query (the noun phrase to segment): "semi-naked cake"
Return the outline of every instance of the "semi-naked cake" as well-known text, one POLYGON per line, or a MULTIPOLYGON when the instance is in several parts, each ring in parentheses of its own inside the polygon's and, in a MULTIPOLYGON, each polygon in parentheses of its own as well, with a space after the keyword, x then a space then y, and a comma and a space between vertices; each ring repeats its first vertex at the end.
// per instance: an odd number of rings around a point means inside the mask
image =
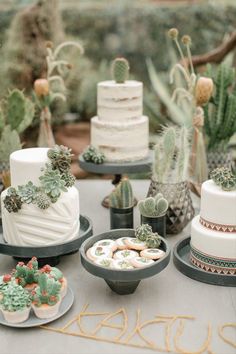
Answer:
POLYGON ((103 152, 108 162, 117 162, 134 161, 143 159, 148 156, 149 130, 149 126, 148 117, 143 116, 143 86, 142 82, 130 80, 124 80, 124 82, 119 82, 112 80, 98 83, 97 88, 97 115, 91 119, 91 144, 103 152))
POLYGON ((224 190, 212 180, 208 180, 202 184, 200 214, 193 219, 191 229, 191 240, 190 244, 191 248, 190 255, 192 263, 203 270, 214 273, 236 275, 236 190, 226 191, 224 190))
MULTIPOLYGON (((77 189, 73 185, 61 191, 57 200, 50 203, 50 206, 41 203, 40 206, 45 208, 41 208, 34 202, 25 201, 17 211, 11 201, 5 199, 13 187, 16 190, 30 182, 32 182, 34 189, 40 188, 40 181, 39 177, 42 176, 44 167, 51 165, 48 156, 49 149, 45 148, 30 148, 17 151, 11 154, 10 161, 11 187, 5 190, 1 195, 2 225, 3 223, 3 235, 5 242, 13 245, 30 246, 42 246, 58 244, 67 242, 78 236, 80 226, 79 217, 79 194, 77 189)), ((55 171, 50 172, 50 169, 48 173, 50 183, 50 173, 53 175, 55 171)), ((30 197, 31 190, 29 188, 28 195, 30 197)), ((65 164, 63 160, 62 165, 63 169, 65 164)), ((56 181, 52 182, 51 183, 57 183, 56 181)), ((48 200, 46 195, 46 201, 48 200)))

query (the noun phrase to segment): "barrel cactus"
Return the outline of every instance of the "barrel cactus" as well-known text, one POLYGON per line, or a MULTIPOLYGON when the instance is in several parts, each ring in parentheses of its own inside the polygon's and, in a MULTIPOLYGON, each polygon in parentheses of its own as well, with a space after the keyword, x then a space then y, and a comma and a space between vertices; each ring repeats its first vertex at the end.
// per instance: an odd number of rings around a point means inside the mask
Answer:
POLYGON ((146 241, 145 241, 148 248, 158 248, 160 246, 161 242, 160 235, 159 237, 158 233, 154 233, 150 234, 147 238, 146 241))
POLYGON ((115 82, 118 83, 123 83, 128 79, 129 73, 129 62, 124 58, 116 58, 112 63, 112 76, 115 82))
POLYGON ((141 241, 146 241, 146 240, 152 233, 152 227, 150 225, 146 224, 144 224, 140 225, 140 226, 136 228, 135 233, 136 238, 137 238, 141 241))
POLYGON ((165 215, 166 212, 168 208, 168 202, 163 196, 160 192, 154 197, 149 197, 145 199, 138 202, 138 207, 141 215, 148 217, 159 217, 165 215))

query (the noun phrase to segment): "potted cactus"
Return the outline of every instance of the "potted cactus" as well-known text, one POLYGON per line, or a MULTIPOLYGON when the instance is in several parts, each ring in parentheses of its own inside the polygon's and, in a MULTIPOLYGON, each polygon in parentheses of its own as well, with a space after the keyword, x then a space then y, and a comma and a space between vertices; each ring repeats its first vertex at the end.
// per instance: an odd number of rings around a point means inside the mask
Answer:
POLYGON ((54 317, 58 313, 61 301, 60 291, 61 289, 61 283, 53 278, 48 277, 44 272, 40 272, 38 280, 38 287, 32 291, 32 306, 35 314, 38 318, 45 319, 54 317))
POLYGON ((175 234, 180 232, 194 216, 194 210, 187 181, 188 179, 189 156, 190 152, 188 130, 184 127, 182 128, 166 127, 163 131, 162 135, 159 140, 154 149, 153 173, 151 183, 148 193, 148 197, 154 197, 160 192, 168 202, 168 208, 166 214, 166 228, 167 234, 175 234))
POLYGON ((10 281, 6 287, 1 289, 1 297, 0 304, 2 313, 6 321, 10 323, 20 323, 26 321, 29 317, 31 305, 31 298, 30 293, 21 286, 17 284, 14 280, 10 280, 10 281))
POLYGON ((127 178, 123 178, 120 182, 112 192, 109 197, 110 215, 110 225, 111 229, 126 228, 133 228, 133 216, 134 198, 132 188, 130 182, 127 178))
POLYGON ((67 284, 67 280, 64 276, 62 272, 57 268, 56 267, 52 267, 48 264, 41 268, 41 272, 45 272, 46 276, 47 274, 49 278, 52 278, 60 282, 61 286, 60 293, 61 297, 64 298, 67 292, 68 285, 67 284))
POLYGON ((20 262, 16 265, 16 269, 13 271, 13 275, 15 278, 18 284, 28 290, 32 290, 37 286, 38 278, 38 262, 36 258, 37 257, 33 257, 26 265, 24 262, 20 262))
POLYGON ((163 197, 162 193, 157 193, 155 197, 147 197, 146 199, 138 201, 138 207, 140 212, 141 218, 141 224, 147 224, 151 226, 153 232, 157 232, 159 234, 163 237, 167 236, 166 235, 166 224, 165 215, 167 211, 168 207, 168 201, 163 197))

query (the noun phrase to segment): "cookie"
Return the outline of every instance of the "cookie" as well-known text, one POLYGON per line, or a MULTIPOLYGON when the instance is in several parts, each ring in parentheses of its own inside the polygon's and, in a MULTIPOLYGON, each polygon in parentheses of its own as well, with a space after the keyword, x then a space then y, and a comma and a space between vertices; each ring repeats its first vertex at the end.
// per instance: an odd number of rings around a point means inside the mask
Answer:
POLYGON ((114 268, 114 260, 111 258, 100 258, 102 259, 98 259, 94 260, 94 263, 102 267, 109 268, 114 268))
POLYGON ((131 270, 129 269, 134 269, 134 268, 130 262, 131 261, 126 260, 122 260, 116 259, 117 260, 113 260, 113 267, 116 269, 120 269, 120 270, 124 269, 123 270, 127 269, 131 270))
POLYGON ((107 247, 97 246, 93 246, 87 250, 86 255, 89 259, 93 261, 100 258, 112 258, 113 253, 111 249, 107 247))
POLYGON ((150 265, 154 263, 155 263, 154 260, 143 257, 136 257, 132 259, 131 258, 130 263, 136 268, 142 268, 150 265))
POLYGON ((116 251, 117 247, 117 245, 116 241, 115 241, 111 239, 104 239, 97 241, 94 245, 94 246, 98 246, 107 247, 111 249, 112 249, 113 252, 116 251))
POLYGON ((122 238, 118 238, 116 241, 117 247, 119 250, 123 250, 128 248, 128 246, 125 241, 127 240, 127 237, 120 237, 122 238))
POLYGON ((132 250, 126 249, 127 250, 122 250, 118 251, 115 253, 113 258, 115 259, 122 260, 129 260, 133 258, 138 256, 139 255, 138 252, 132 250))
POLYGON ((140 254, 141 256, 149 259, 153 259, 154 260, 159 259, 163 257, 165 253, 164 251, 156 248, 148 248, 150 249, 146 249, 140 252, 140 254))
POLYGON ((146 244, 145 242, 140 240, 136 238, 127 238, 125 241, 126 245, 127 243, 128 248, 136 250, 143 250, 147 248, 146 244))

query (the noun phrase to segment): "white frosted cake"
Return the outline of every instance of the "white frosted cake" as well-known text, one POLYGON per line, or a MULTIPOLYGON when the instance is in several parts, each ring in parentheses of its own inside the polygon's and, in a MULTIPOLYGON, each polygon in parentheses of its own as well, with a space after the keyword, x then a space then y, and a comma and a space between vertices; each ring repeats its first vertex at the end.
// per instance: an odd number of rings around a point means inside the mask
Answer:
MULTIPOLYGON (((9 188, 1 194, 1 206, 2 214, 3 234, 5 242, 13 245, 32 246, 43 246, 64 243, 69 241, 78 236, 80 226, 79 219, 79 197, 78 190, 73 186, 66 188, 66 191, 61 191, 60 195, 56 201, 51 203, 47 208, 41 209, 35 202, 29 203, 22 203, 20 209, 14 212, 9 212, 4 203, 4 200, 9 193, 9 188)), ((40 185, 40 181, 39 177, 43 174, 42 170, 50 161, 47 155, 49 149, 45 148, 31 148, 17 151, 11 154, 10 159, 11 187, 16 189, 20 186, 25 186, 30 180, 37 190, 40 185)))
POLYGON ((143 159, 148 156, 149 128, 148 117, 143 116, 143 83, 136 81, 128 80, 123 83, 118 83, 115 81, 106 81, 98 83, 97 88, 97 115, 91 119, 91 144, 103 152, 108 162, 115 162, 134 161, 143 159))
POLYGON ((191 229, 191 262, 198 267, 209 272, 225 274, 236 274, 236 190, 229 191, 225 191, 212 180, 208 180, 202 184, 200 214, 193 219, 191 229))

